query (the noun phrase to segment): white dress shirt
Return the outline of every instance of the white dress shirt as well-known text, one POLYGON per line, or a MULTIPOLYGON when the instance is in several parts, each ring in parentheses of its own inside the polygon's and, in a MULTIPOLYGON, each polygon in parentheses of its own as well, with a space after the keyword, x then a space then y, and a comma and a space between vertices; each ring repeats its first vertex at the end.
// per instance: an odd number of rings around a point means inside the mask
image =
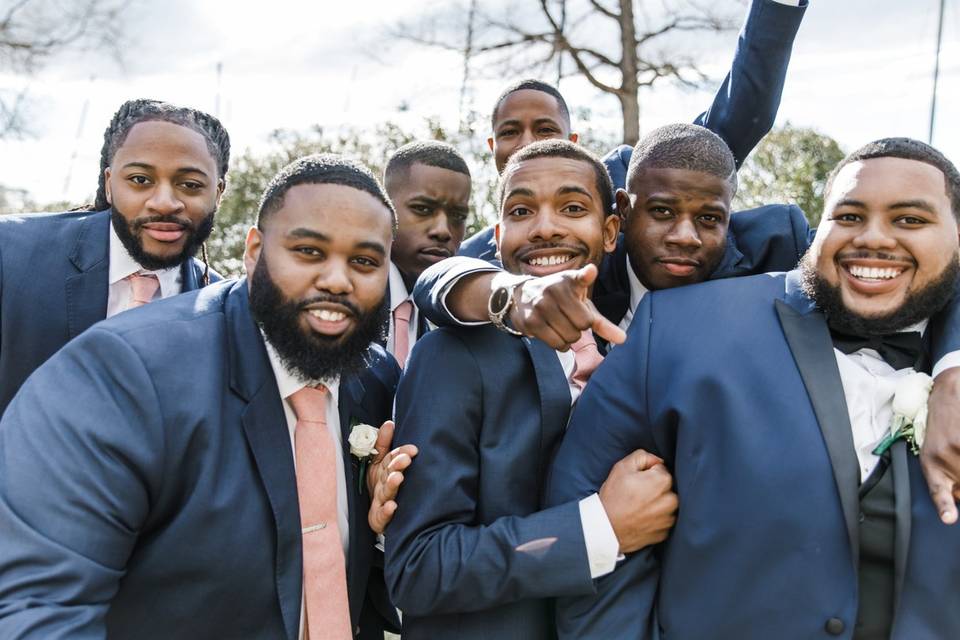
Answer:
MULTIPOLYGON (((399 269, 391 262, 389 266, 389 279, 390 313, 386 349, 391 355, 395 355, 395 329, 393 312, 404 301, 409 300, 413 303, 412 297, 407 289, 399 269)), ((414 303, 408 329, 408 344, 411 352, 417 339, 417 332, 419 317, 419 311, 414 303)))
POLYGON ((125 280, 127 276, 140 272, 154 274, 158 279, 160 286, 153 299, 166 298, 180 293, 182 286, 180 265, 166 269, 156 270, 145 270, 130 255, 120 240, 111 223, 109 231, 108 299, 106 317, 110 317, 128 309, 132 295, 132 287, 129 281, 125 280))
MULTIPOLYGON (((626 332, 630 325, 637 307, 648 290, 640 281, 635 273, 629 260, 629 257, 625 256, 626 266, 628 277, 630 293, 629 304, 627 311, 619 324, 619 328, 626 332)), ((611 349, 615 345, 610 345, 611 349)))
MULTIPOLYGON (((268 358, 276 380, 283 407, 295 466, 296 462, 295 439, 296 415, 288 398, 307 385, 323 384, 328 390, 326 409, 326 419, 327 427, 334 441, 337 479, 337 506, 338 522, 345 558, 348 557, 349 539, 349 509, 342 451, 342 439, 338 404, 339 394, 339 377, 331 380, 308 382, 286 369, 272 345, 264 338, 268 358)), ((300 626, 298 638, 304 638, 304 605, 302 596, 301 603, 300 626)))

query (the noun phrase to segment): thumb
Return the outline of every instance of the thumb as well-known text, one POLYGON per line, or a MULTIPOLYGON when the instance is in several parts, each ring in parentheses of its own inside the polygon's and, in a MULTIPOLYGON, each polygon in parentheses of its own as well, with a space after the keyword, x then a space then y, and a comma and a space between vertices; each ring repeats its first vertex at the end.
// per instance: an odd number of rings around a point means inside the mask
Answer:
POLYGON ((374 463, 379 463, 391 448, 395 427, 393 420, 388 420, 383 423, 378 432, 377 440, 374 445, 377 453, 373 460, 374 463))
POLYGON ((637 449, 627 456, 627 461, 630 467, 640 471, 644 471, 658 464, 663 464, 663 460, 659 457, 642 449, 637 449))

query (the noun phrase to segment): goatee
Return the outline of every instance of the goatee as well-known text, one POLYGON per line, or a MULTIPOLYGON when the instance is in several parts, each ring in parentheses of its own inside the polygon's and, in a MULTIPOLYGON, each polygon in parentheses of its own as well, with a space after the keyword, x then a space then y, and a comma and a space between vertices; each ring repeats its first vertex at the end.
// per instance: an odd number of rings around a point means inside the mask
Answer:
POLYGON ((344 297, 326 294, 299 301, 288 300, 272 280, 264 251, 262 252, 248 286, 252 315, 286 368, 305 380, 326 380, 356 372, 368 366, 367 352, 371 343, 385 340, 389 313, 385 297, 370 311, 362 312, 344 297), (301 327, 301 315, 307 307, 321 302, 331 302, 347 307, 357 320, 354 329, 344 336, 325 336, 301 327))
POLYGON ((114 229, 123 246, 132 258, 145 269, 152 270, 172 268, 195 256, 200 247, 212 232, 216 208, 212 210, 197 224, 193 224, 190 220, 172 215, 156 215, 137 218, 130 222, 114 206, 111 210, 111 221, 114 229), (183 248, 178 254, 170 256, 159 256, 146 252, 141 237, 144 225, 150 223, 172 223, 182 225, 187 236, 183 248))
POLYGON ((945 307, 954 294, 960 272, 960 263, 956 253, 941 273, 923 288, 909 293, 903 303, 896 309, 885 315, 868 317, 856 313, 844 306, 839 285, 831 285, 817 270, 809 249, 800 262, 801 284, 803 292, 813 300, 826 317, 830 327, 847 334, 863 336, 877 336, 895 333, 927 319, 945 307))

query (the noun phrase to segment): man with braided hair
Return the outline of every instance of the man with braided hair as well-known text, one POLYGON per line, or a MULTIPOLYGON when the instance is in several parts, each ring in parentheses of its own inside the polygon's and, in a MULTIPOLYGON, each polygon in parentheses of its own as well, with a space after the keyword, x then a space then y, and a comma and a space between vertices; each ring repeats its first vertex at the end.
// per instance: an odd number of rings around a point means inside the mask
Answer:
POLYGON ((143 99, 125 102, 115 114, 104 135, 99 182, 94 211, 4 217, 0 223, 0 414, 27 377, 59 348, 97 321, 150 301, 193 290, 218 277, 193 257, 213 228, 214 216, 224 189, 230 149, 229 136, 217 118, 194 109, 143 99))

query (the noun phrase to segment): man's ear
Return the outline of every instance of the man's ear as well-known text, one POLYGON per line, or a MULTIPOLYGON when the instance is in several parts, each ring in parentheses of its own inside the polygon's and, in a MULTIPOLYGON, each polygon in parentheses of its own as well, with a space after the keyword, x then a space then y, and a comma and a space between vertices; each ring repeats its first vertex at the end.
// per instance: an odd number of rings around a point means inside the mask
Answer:
POLYGON ((571 142, 576 143, 578 143, 579 139, 579 134, 574 132, 570 134, 568 138, 571 142))
POLYGON ((225 189, 225 178, 219 178, 217 185, 217 192, 216 203, 219 208, 225 189))
POLYGON ((615 194, 616 206, 616 210, 619 217, 623 222, 627 222, 633 211, 631 200, 629 195, 625 189, 618 189, 615 194))
POLYGON ((487 140, 487 142, 488 146, 491 152, 494 151, 494 138, 490 136, 487 140))
POLYGON ((243 258, 244 265, 248 278, 252 277, 256 266, 259 260, 263 244, 263 234, 261 230, 254 226, 249 229, 247 235, 245 242, 245 248, 243 258))
POLYGON ((500 252, 501 232, 501 223, 498 221, 494 226, 494 234, 496 246, 496 255, 497 259, 502 261, 500 252))
POLYGON ((112 196, 110 183, 111 175, 111 167, 105 167, 104 172, 105 194, 107 202, 112 206, 112 196))
POLYGON ((616 249, 621 223, 619 215, 606 215, 603 222, 603 244, 605 253, 611 253, 616 249))

